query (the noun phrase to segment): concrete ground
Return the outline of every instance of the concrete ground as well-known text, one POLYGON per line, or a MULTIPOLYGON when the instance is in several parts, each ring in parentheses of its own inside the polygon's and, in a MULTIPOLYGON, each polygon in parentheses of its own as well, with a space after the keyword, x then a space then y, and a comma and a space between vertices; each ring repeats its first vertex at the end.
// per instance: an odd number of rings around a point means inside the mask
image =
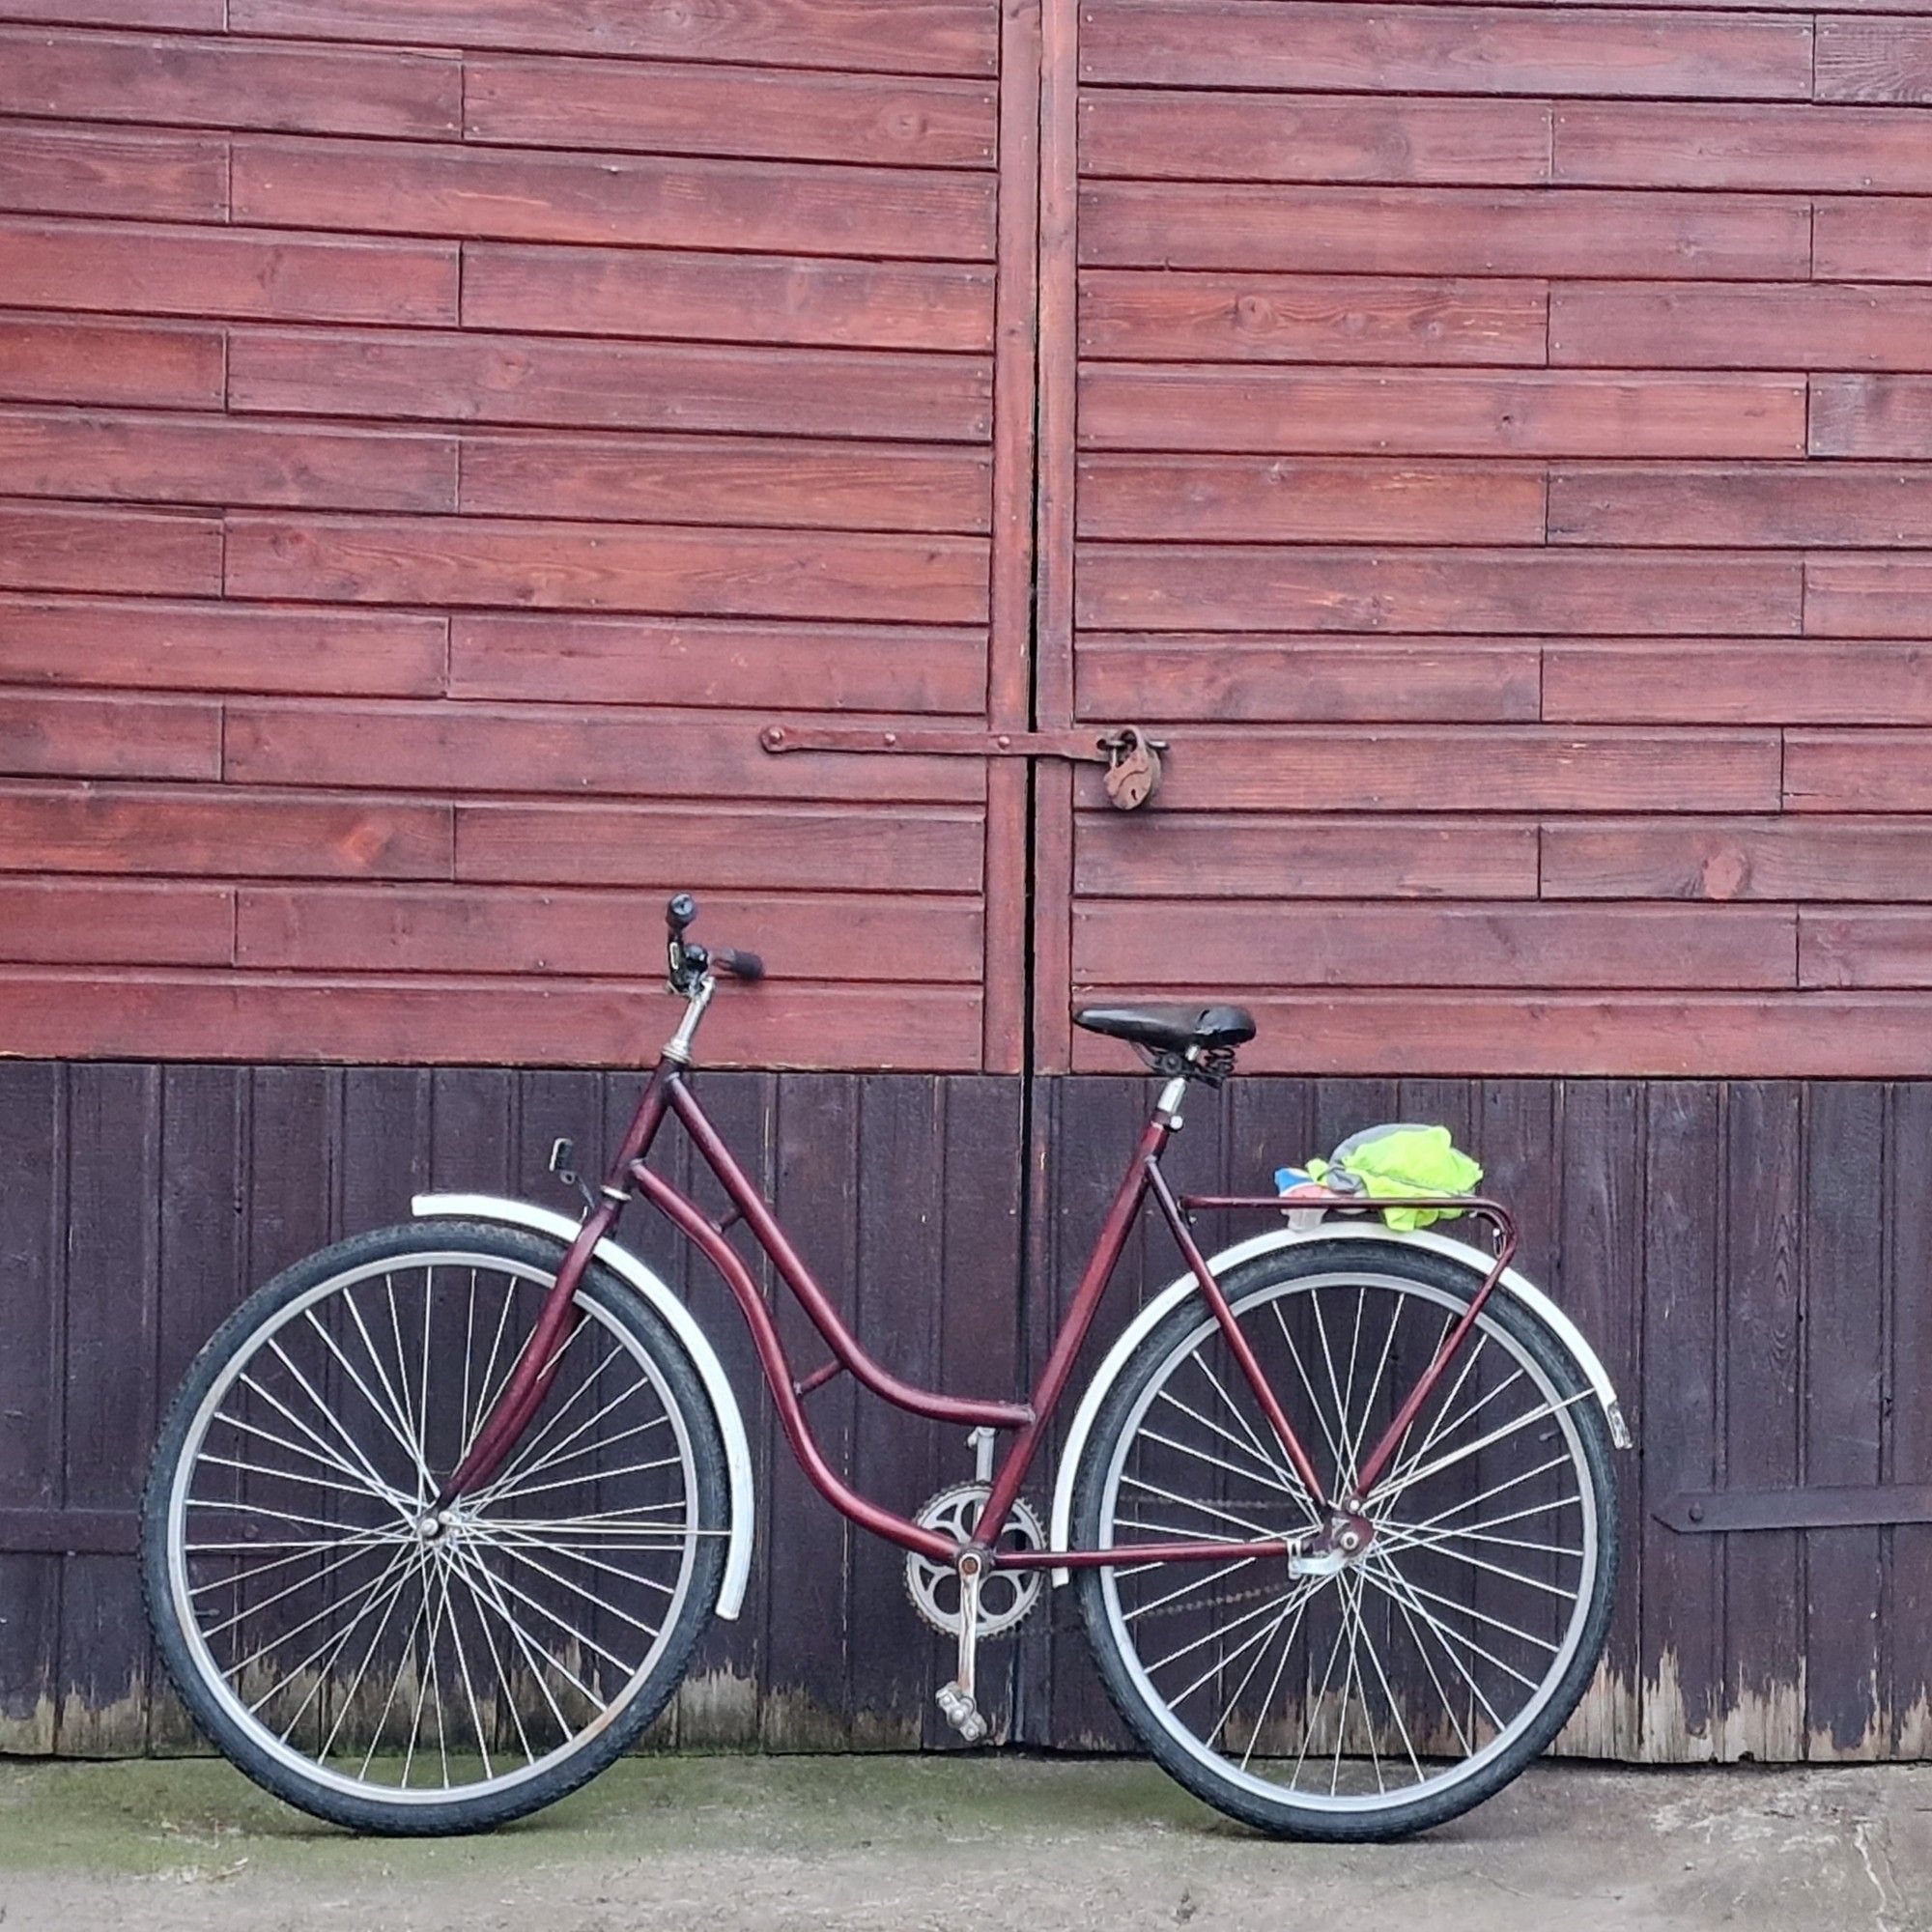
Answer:
POLYGON ((1636 1772, 1546 1763, 1473 1815, 1427 1839, 1377 1851, 1269 1843, 1222 1822, 1143 1763, 958 1755, 940 1758, 700 1758, 630 1760, 550 1812, 486 1839, 418 1843, 353 1839, 282 1808, 216 1761, 84 1765, 0 1761, 0 1925, 8 1932, 92 1932, 95 1927, 265 1932, 384 1926, 385 1932, 616 1932, 633 1928, 865 1928, 881 1932, 1243 1927, 1509 1932, 1514 1928, 1805 1928, 1932 1929, 1932 1769, 1636 1772))

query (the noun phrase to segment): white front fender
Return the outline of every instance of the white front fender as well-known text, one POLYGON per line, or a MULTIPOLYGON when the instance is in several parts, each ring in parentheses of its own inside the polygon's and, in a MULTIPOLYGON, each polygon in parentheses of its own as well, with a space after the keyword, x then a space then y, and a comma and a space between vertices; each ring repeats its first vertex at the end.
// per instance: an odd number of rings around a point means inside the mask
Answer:
MULTIPOLYGON (((1200 1290, 1192 1274, 1186 1272, 1151 1300, 1119 1338, 1096 1370, 1071 1422, 1059 1464, 1050 1526, 1050 1548, 1068 1548, 1073 1485, 1085 1445, 1102 1402, 1139 1344, 1179 1302, 1200 1290)), ((1368 1238, 1417 1245, 1452 1258, 1486 1277, 1493 1260, 1472 1246, 1428 1230, 1399 1234, 1377 1220, 1334 1220, 1308 1231, 1272 1230, 1228 1247, 1208 1259, 1215 1278, 1259 1255, 1318 1240, 1368 1238)), ((1513 1267, 1502 1274, 1498 1286, 1527 1306, 1561 1341, 1594 1389, 1605 1412, 1613 1442, 1621 1449, 1632 1444, 1607 1370, 1578 1328, 1547 1293, 1513 1267)), ((1052 1572, 1055 1585, 1066 1582, 1069 1573, 1063 1568, 1052 1572)))
MULTIPOLYGON (((623 1278, 662 1317, 687 1350, 711 1400, 726 1454, 730 1514, 727 1560, 717 1610, 721 1618, 735 1619, 740 1612, 748 1582, 754 1533, 754 1490, 751 1449, 739 1404, 723 1365, 697 1322, 659 1276, 629 1251, 608 1237, 598 1244, 595 1257, 623 1278)), ((419 1195, 411 1203, 413 1215, 493 1221, 533 1230, 555 1238, 566 1247, 577 1237, 581 1224, 566 1213, 508 1198, 455 1193, 419 1195)))

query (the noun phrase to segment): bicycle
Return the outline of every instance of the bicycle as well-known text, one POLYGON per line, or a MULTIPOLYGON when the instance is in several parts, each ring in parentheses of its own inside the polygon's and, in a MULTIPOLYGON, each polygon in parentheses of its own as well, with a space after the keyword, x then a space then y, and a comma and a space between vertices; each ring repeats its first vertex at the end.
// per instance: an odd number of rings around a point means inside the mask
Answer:
POLYGON ((613 1239, 622 1213, 639 1195, 670 1220, 722 1275, 747 1321, 789 1446, 822 1496, 906 1553, 907 1582, 920 1615, 955 1643, 956 1673, 937 1697, 946 1719, 970 1742, 988 1725, 977 1699, 977 1650, 1035 1608, 1048 1579, 1072 1589, 1102 1681, 1131 1732, 1187 1789, 1262 1832, 1330 1839, 1388 1838, 1448 1820, 1498 1790, 1553 1739, 1594 1673, 1608 1625, 1618 1564, 1614 1449, 1629 1445, 1608 1376, 1576 1326, 1511 1265, 1517 1236, 1508 1212, 1487 1198, 1378 1203, 1300 1231, 1279 1226, 1208 1258, 1191 1218, 1204 1209, 1270 1211, 1277 1196, 1176 1196, 1159 1162, 1192 1089, 1218 1089, 1256 1030, 1230 1006, 1086 1009, 1081 1026, 1132 1044, 1161 1078, 1158 1095, 1029 1400, 958 1397, 903 1381, 867 1354, 714 1128, 688 1070, 700 1022, 722 980, 758 980, 755 954, 703 949, 689 936, 696 906, 683 895, 668 903, 668 988, 686 1003, 601 1186, 580 1184, 582 1217, 487 1196, 427 1196, 413 1204, 418 1219, 362 1234, 298 1262, 248 1298, 210 1339, 161 1431, 143 1508, 142 1569, 158 1654, 209 1739, 257 1783, 324 1819, 376 1833, 485 1830, 545 1806, 606 1768, 664 1709, 714 1615, 734 1618, 744 1598, 753 1533, 753 1462, 737 1398, 697 1321, 642 1263, 613 1239), (849 1372, 873 1396, 935 1422, 967 1429, 977 1473, 906 1516, 856 1492, 823 1457, 804 1407, 814 1388, 849 1372), (1151 1197, 1185 1266, 1129 1323, 1075 1406, 1045 1519, 1022 1492, 1136 1216, 1151 1197), (827 1361, 795 1376, 763 1293, 726 1229, 739 1219, 830 1349, 827 1361), (716 1219, 646 1164, 661 1128, 673 1118, 722 1185, 731 1211, 716 1219), (1380 1208, 1418 1206, 1471 1215, 1489 1227, 1492 1252, 1431 1232, 1393 1234, 1380 1208))

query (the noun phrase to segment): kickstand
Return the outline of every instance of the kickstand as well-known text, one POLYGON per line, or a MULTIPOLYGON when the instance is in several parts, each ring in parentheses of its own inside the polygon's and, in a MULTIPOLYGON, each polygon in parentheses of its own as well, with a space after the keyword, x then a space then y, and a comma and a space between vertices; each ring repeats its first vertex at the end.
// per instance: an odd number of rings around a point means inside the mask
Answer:
POLYGON ((955 1678, 937 1691, 935 1701, 948 1723, 970 1745, 984 1741, 989 1727, 976 1701, 976 1664, 979 1634, 980 1583, 987 1564, 983 1550, 969 1548, 960 1551, 955 1565, 959 1582, 959 1629, 955 1678))

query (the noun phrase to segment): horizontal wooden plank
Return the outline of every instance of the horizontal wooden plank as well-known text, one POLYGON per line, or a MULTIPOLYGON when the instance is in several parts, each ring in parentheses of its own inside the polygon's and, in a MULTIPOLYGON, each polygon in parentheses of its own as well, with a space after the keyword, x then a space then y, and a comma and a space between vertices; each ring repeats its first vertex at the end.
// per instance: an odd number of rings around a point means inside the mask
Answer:
POLYGON ((507 515, 810 528, 984 533, 990 526, 991 458, 986 452, 958 447, 921 449, 904 445, 720 438, 634 438, 601 434, 570 437, 467 436, 463 440, 461 506, 468 511, 507 515))
MULTIPOLYGON (((1776 809, 1779 801, 1779 739, 1776 731, 1512 725, 1393 725, 1349 729, 1322 726, 1194 728, 1176 738, 1166 764, 1159 807, 1167 811, 1746 811, 1776 809)), ((1097 773, 1090 785, 1083 770, 1075 791, 1083 807, 1105 803, 1097 773)))
POLYGON ((435 695, 442 689, 447 620, 440 616, 250 606, 238 603, 0 596, 0 680, 20 684, 325 695, 435 695))
POLYGON ((0 784, 0 870, 274 878, 448 878, 454 845, 450 807, 442 804, 249 792, 239 788, 0 784))
POLYGON ((1212 86, 1335 89, 1391 93, 1560 94, 1804 99, 1811 92, 1811 33, 1809 20, 1596 7, 1563 7, 1303 4, 1298 0, 1094 0, 1081 10, 1080 74, 1086 80, 1212 86))
POLYGON ((1149 949, 1146 908, 1133 899, 1077 902, 1072 918, 1073 977, 1082 985, 1185 983, 1223 980, 1253 986, 1407 986, 1431 989, 1481 986, 1637 988, 1790 987, 1796 983, 1796 913, 1785 907, 1406 905, 1335 902, 1307 905, 1220 901, 1209 871, 1188 915, 1188 943, 1184 949, 1149 949))
POLYGON ((456 56, 394 49, 372 52, 221 38, 85 33, 48 29, 0 28, 0 112, 183 126, 436 138, 461 133, 463 66, 456 56))
POLYGON ((224 24, 224 0, 4 0, 4 18, 66 25, 94 25, 152 27, 168 30, 221 30, 224 24))
POLYGON ((1932 216, 1922 202, 1903 198, 1864 196, 1820 201, 1814 212, 1814 274, 1820 279, 1882 282, 1932 282, 1932 216))
POLYGON ((654 63, 476 55, 465 62, 465 134, 473 140, 522 145, 942 167, 993 166, 998 97, 990 85, 952 80, 654 63))
POLYGON ((986 634, 978 629, 884 628, 686 620, 596 618, 505 613, 458 614, 450 621, 449 694, 461 697, 761 708, 789 707, 803 691, 826 708, 963 714, 983 713, 986 684, 986 634))
MULTIPOLYGON (((0 122, 0 210, 14 213, 221 221, 227 211, 227 143, 205 135, 139 133, 25 121, 0 122)), ((0 63, 8 50, 0 43, 0 63)))
POLYGON ((0 504, 0 589, 32 590, 133 591, 150 593, 213 594, 220 590, 223 531, 219 518, 114 508, 26 502, 0 504))
POLYGON ((1082 355, 1106 358, 1337 363, 1540 363, 1545 359, 1548 289, 1537 281, 1324 276, 1290 277, 1094 270, 1079 277, 1078 336, 1082 355))
POLYGON ((1785 734, 1784 803, 1788 811, 1917 812, 1932 810, 1932 739, 1914 730, 1791 730, 1785 734))
POLYGON ((604 335, 811 346, 990 352, 993 340, 993 271, 988 268, 944 263, 862 263, 844 260, 478 242, 465 248, 463 316, 467 326, 604 335))
MULTIPOLYGON (((638 892, 501 887, 346 887, 336 889, 241 887, 233 930, 236 962, 245 967, 356 972, 621 977, 639 972, 643 913, 638 892)), ((797 978, 978 984, 982 972, 983 929, 978 899, 902 895, 737 895, 705 900, 706 928, 761 952, 774 980, 797 978)))
POLYGON ((412 603, 945 623, 983 623, 987 613, 987 544, 979 538, 580 524, 480 518, 280 518, 235 512, 226 525, 225 585, 232 595, 356 602, 412 603))
POLYGON ((1918 191, 1932 186, 1932 117, 1860 107, 1636 103, 1560 105, 1553 112, 1553 178, 1557 183, 1629 187, 1832 191, 1864 195, 1875 190, 1918 191))
POLYGON ((1803 456, 1806 390, 1803 378, 1521 371, 1194 368, 1098 364, 1081 370, 1078 431, 1084 447, 1328 454, 1485 456, 1803 456))
MULTIPOLYGON (((1086 184, 1080 192, 1079 253, 1082 265, 1264 271, 1465 275, 1767 278, 1806 276, 1810 264, 1810 210, 1787 198, 1564 189, 1516 190, 1176 184, 1103 181, 1086 184)), ((1264 0, 1270 11, 1287 9, 1293 0, 1264 0)), ((237 215, 245 213, 238 174, 237 215)))
POLYGON ((67 879, 0 879, 0 962, 37 963, 227 965, 234 952, 235 906, 231 888, 198 883, 111 883, 67 879))
POLYGON ((570 154, 464 146, 380 147, 365 143, 251 136, 234 141, 231 196, 235 219, 279 225, 533 241, 979 261, 990 261, 994 242, 994 184, 986 174, 662 156, 570 154))
POLYGON ((379 331, 363 334, 238 330, 229 345, 229 402, 233 409, 414 419, 981 441, 990 434, 991 366, 989 358, 889 352, 773 350, 754 355, 736 350, 501 336, 379 331))
POLYGON ((1808 444, 1812 455, 1875 458, 1932 458, 1932 378, 1820 374, 1810 380, 1808 444))
POLYGON ((12 400, 180 408, 218 408, 223 400, 224 346, 219 330, 160 323, 129 323, 14 314, 0 316, 0 396, 12 400))
MULTIPOLYGON (((1206 998, 1240 997, 1258 1020, 1260 1036, 1240 1056, 1243 1071, 1402 1076, 1531 1075, 1766 1079, 1918 1078, 1932 1071, 1932 997, 1904 992, 1594 993, 1556 991, 1533 998, 1515 991, 1443 991, 1423 1002, 1407 990, 1275 994, 1221 985, 1198 989, 1206 998)), ((1075 1070, 1125 1071, 1124 1047, 1076 1032, 1075 1070)))
POLYGON ((1815 640, 1738 639, 1695 642, 1660 639, 1589 643, 1551 640, 1543 650, 1543 716, 1549 721, 1657 723, 1733 723, 1932 724, 1932 649, 1919 642, 1847 642, 1822 650, 1815 640))
POLYGON ((958 807, 903 805, 886 816, 840 807, 722 802, 602 805, 464 802, 456 808, 456 875, 463 880, 630 887, 641 904, 663 893, 757 888, 856 892, 956 892, 977 890, 981 875, 983 821, 980 811, 958 807))
POLYGON ((1075 666, 1078 715, 1104 722, 1154 712, 1165 718, 1214 722, 1534 721, 1539 715, 1541 651, 1535 642, 1480 639, 1295 638, 1241 639, 1152 635, 1113 637, 1089 633, 1080 638, 1075 666))
POLYGON ((1100 455, 1080 458, 1075 481, 1079 533, 1097 538, 1474 544, 1541 542, 1544 532, 1545 472, 1534 467, 1420 466, 1411 463, 1221 455, 1100 455))
POLYGON ((347 240, 228 229, 0 219, 0 288, 12 303, 46 308, 326 321, 431 324, 457 320, 458 247, 454 242, 347 240))
MULTIPOLYGON (((675 1009, 645 994, 636 974, 620 980, 332 977, 207 971, 0 967, 0 1035, 12 1051, 31 1057, 610 1066, 643 1065, 675 1023, 675 1009)), ((774 980, 749 993, 733 988, 718 1000, 704 1029, 705 1065, 825 1065, 923 1071, 977 1070, 981 1034, 980 996, 974 988, 783 983, 774 980)))
POLYGON ((1932 558, 1910 556, 1816 555, 1805 559, 1804 625, 1807 635, 1819 637, 1922 639, 1932 634, 1932 558))
POLYGON ((1785 548, 1817 545, 1909 547, 1932 544, 1932 471, 1907 468, 1808 464, 1690 469, 1627 466, 1551 469, 1548 480, 1548 532, 1551 543, 1785 548))
POLYGON ((1770 284, 1747 289, 1705 282, 1650 287, 1604 283, 1552 289, 1550 299, 1550 361, 1557 363, 1624 367, 1731 369, 1932 369, 1932 291, 1895 287, 1838 287, 1804 283, 1770 284))
POLYGON ((827 753, 772 756, 760 747, 757 723, 741 718, 550 706, 466 703, 282 704, 235 699, 228 704, 223 775, 237 783, 650 797, 940 802, 982 800, 985 777, 980 760, 939 756, 868 758, 827 753))
POLYGON ((818 68, 991 75, 997 67, 998 13, 986 0, 725 0, 697 9, 666 0, 229 0, 227 23, 231 31, 344 40, 818 68))
POLYGON ((1549 107, 1544 102, 1417 99, 1395 95, 1333 96, 1087 88, 1078 97, 1079 162, 1084 176, 1325 183, 1535 184, 1549 178, 1549 107))
POLYGON ((1932 901, 1932 819, 1793 817, 1712 818, 1665 817, 1548 823, 1542 830, 1541 888, 1546 898, 1662 898, 1777 901, 1878 898, 1932 901))
POLYGON ((446 436, 313 425, 252 422, 224 415, 182 416, 146 412, 118 414, 0 409, 0 473, 14 494, 161 502, 433 511, 456 507, 456 440, 446 436))
POLYGON ((1859 907, 1829 911, 1806 909, 1800 914, 1799 942, 1800 984, 1809 987, 1843 988, 1932 987, 1932 912, 1924 908, 1859 907))
POLYGON ((1104 810, 1076 815, 1074 889, 1078 895, 1195 898, 1208 880, 1215 895, 1280 902, 1299 898, 1534 899, 1538 875, 1537 827, 1533 821, 1493 817, 1452 821, 1438 816, 1319 817, 1146 813, 1131 817, 1104 810))
MULTIPOLYGON (((1932 102, 1932 21, 1920 18, 1848 19, 1821 16, 1817 24, 1815 93, 1820 100, 1858 100, 1883 102, 1932 102)), ((1900 6, 1895 12, 1905 14, 1912 10, 1900 6)))
POLYGON ((221 775, 222 710, 217 703, 188 699, 33 694, 0 691, 0 772, 10 776, 214 780, 221 775))
POLYGON ((1727 635, 1743 629, 1765 635, 1796 635, 1801 621, 1801 564, 1795 559, 1716 554, 1432 551, 1087 543, 1081 547, 1076 583, 1077 622, 1105 630, 1317 631, 1500 634, 1727 635))

